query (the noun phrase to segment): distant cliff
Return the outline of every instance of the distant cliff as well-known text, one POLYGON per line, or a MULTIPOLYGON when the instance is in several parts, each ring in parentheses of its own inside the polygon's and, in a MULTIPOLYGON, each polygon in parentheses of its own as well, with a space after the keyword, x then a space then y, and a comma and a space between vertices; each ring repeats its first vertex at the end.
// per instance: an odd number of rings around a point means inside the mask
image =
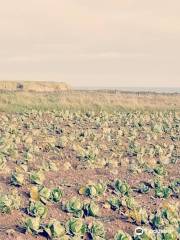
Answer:
POLYGON ((65 83, 63 82, 57 82, 33 81, 0 81, 0 90, 3 91, 18 91, 37 92, 55 92, 71 90, 71 87, 65 83))

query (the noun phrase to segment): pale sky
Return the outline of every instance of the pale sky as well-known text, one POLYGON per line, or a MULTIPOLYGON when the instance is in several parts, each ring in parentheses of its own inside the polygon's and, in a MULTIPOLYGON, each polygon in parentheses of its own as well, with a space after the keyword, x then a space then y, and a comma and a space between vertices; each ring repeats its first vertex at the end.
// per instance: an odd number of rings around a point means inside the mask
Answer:
POLYGON ((121 87, 125 86, 132 87, 180 87, 180 0, 0 0, 0 79, 5 80, 41 80, 64 81, 76 87, 83 86, 121 87))

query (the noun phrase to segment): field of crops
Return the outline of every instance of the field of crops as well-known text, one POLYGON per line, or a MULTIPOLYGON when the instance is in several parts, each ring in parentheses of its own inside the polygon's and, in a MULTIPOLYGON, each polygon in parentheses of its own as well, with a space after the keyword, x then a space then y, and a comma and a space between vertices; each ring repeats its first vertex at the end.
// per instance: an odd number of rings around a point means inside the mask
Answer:
POLYGON ((100 111, 82 111, 64 110, 48 111, 32 110, 27 112, 15 113, 0 113, 0 240, 18 240, 51 239, 68 240, 72 239, 113 240, 177 240, 180 232, 179 204, 180 190, 179 164, 180 156, 180 111, 176 110, 150 111, 116 111, 112 112, 100 111))

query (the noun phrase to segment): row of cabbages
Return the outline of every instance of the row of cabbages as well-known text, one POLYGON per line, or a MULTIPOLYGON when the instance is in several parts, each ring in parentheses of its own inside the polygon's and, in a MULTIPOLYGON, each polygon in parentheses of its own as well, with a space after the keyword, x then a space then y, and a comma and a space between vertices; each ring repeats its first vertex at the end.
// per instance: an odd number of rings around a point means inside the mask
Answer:
MULTIPOLYGON (((79 237, 87 233, 90 237, 90 239, 106 239, 105 230, 100 220, 102 220, 101 215, 101 210, 96 200, 102 197, 107 190, 107 185, 101 182, 95 184, 91 183, 79 188, 79 194, 90 198, 89 200, 83 201, 79 199, 75 196, 70 200, 66 202, 62 201, 63 197, 63 193, 62 189, 57 187, 52 189, 39 185, 39 182, 32 182, 35 183, 30 192, 30 201, 26 211, 31 217, 26 219, 24 225, 23 229, 33 234, 44 233, 42 234, 47 234, 52 238, 57 236, 57 233, 53 233, 55 227, 61 234, 79 237), (71 214, 74 217, 66 223, 64 227, 54 219, 47 224, 42 223, 47 216, 49 203, 54 204, 60 203, 59 207, 64 211, 71 214), (85 222, 87 217, 93 217, 95 222, 91 224, 86 224, 85 222), (81 227, 77 228, 79 223, 81 227)), ((158 211, 152 212, 149 216, 144 207, 140 207, 132 195, 132 190, 128 183, 117 179, 109 186, 112 190, 113 197, 106 200, 104 207, 110 208, 114 211, 118 211, 121 217, 122 212, 127 221, 129 221, 141 226, 145 226, 146 232, 144 232, 144 237, 139 239, 153 239, 153 237, 149 238, 153 233, 153 229, 158 229, 158 231, 163 231, 162 236, 158 239, 175 240, 179 232, 179 206, 170 204, 166 201, 158 211), (151 234, 148 238, 147 235, 151 234)), ((20 209, 21 203, 21 199, 16 190, 13 190, 12 194, 2 195, 0 197, 0 211, 3 213, 9 213, 15 209, 20 209)), ((135 189, 146 195, 148 185, 144 185, 139 189, 135 189)), ((117 234, 115 239, 123 239, 126 233, 121 232, 121 238, 117 234)), ((178 179, 176 188, 178 189, 180 183, 178 179)), ((130 238, 127 233, 127 239, 130 238)), ((138 239, 137 235, 135 239, 138 239)))
MULTIPOLYGON (((51 239, 68 240, 73 239, 79 240, 86 236, 88 239, 95 240, 107 240, 105 231, 104 227, 102 223, 98 221, 92 221, 87 224, 85 220, 77 218, 72 218, 68 220, 65 224, 61 224, 60 222, 55 219, 51 219, 48 224, 40 224, 40 217, 26 219, 24 226, 23 225, 24 230, 33 234, 37 234, 41 233, 47 236, 51 239)), ((119 230, 113 239, 116 240, 132 240, 130 239, 139 240, 178 240, 179 233, 175 227, 171 226, 169 226, 157 231, 146 227, 142 228, 136 228, 134 236, 132 237, 127 233, 121 230, 119 230)))

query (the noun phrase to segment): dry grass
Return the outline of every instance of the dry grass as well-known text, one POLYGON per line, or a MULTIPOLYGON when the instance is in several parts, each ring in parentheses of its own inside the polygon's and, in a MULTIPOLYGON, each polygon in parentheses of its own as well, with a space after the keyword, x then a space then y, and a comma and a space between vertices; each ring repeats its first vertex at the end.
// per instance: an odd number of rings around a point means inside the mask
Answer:
POLYGON ((0 81, 0 90, 11 91, 22 90, 28 92, 26 91, 41 92, 52 92, 56 91, 56 92, 60 91, 69 90, 70 88, 66 83, 60 82, 54 82, 36 81, 0 81))
POLYGON ((180 95, 176 94, 172 95, 160 94, 146 94, 124 93, 119 93, 121 92, 114 93, 90 91, 69 91, 56 93, 54 92, 42 93, 38 92, 2 92, 0 95, 0 110, 12 112, 17 111, 21 111, 29 109, 44 109, 46 110, 61 109, 88 110, 92 109, 97 110, 106 110, 110 111, 117 110, 126 110, 130 109, 135 110, 139 109, 146 110, 146 109, 153 110, 157 110, 180 109, 180 95))

